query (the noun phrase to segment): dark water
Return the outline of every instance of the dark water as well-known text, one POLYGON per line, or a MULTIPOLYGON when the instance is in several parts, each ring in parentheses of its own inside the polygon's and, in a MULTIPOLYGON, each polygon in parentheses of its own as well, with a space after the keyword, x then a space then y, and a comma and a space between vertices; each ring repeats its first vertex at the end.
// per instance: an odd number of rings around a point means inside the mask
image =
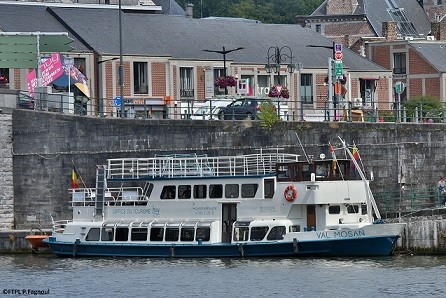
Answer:
POLYGON ((27 296, 50 297, 229 297, 411 297, 446 297, 446 256, 398 256, 382 258, 350 259, 351 258, 313 259, 172 259, 81 258, 77 259, 27 255, 0 255, 0 297, 22 297, 27 296))

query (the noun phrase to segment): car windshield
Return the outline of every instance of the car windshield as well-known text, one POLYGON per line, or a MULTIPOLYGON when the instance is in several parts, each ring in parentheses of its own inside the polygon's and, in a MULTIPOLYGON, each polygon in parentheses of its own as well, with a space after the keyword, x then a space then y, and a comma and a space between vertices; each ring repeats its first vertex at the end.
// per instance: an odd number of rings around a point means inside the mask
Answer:
POLYGON ((209 106, 203 106, 199 108, 195 113, 195 115, 196 115, 200 116, 204 114, 208 114, 209 112, 209 106))

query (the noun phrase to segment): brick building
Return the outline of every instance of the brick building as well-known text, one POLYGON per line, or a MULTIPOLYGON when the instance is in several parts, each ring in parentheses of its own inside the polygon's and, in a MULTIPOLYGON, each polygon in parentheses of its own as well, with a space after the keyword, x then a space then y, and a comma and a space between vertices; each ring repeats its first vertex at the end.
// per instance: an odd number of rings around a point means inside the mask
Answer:
MULTIPOLYGON (((297 25, 263 24, 252 20, 219 18, 193 19, 190 12, 183 15, 170 15, 150 12, 148 8, 137 6, 123 6, 122 13, 123 94, 127 105, 135 108, 140 116, 164 117, 167 106, 171 117, 178 117, 179 107, 184 103, 193 104, 223 92, 214 86, 214 79, 222 75, 226 65, 227 73, 247 83, 247 90, 244 94, 260 97, 267 97, 268 89, 279 82, 290 90, 290 97, 285 103, 288 107, 288 115, 297 120, 308 114, 323 113, 327 106, 327 90, 328 60, 332 55, 332 41, 313 31, 297 25), (280 68, 268 73, 265 64, 278 59, 267 59, 271 50, 280 50, 280 68), (222 47, 229 49, 244 48, 224 56, 214 51, 221 51, 222 47), (294 68, 290 73, 287 64, 294 64, 294 68), (285 53, 289 58, 284 63, 285 53), (313 44, 320 47, 307 47, 313 44)), ((82 65, 90 86, 92 95, 87 108, 89 114, 96 115, 103 112, 116 114, 115 98, 120 95, 119 68, 120 61, 119 44, 118 10, 116 5, 33 3, 20 2, 13 4, 0 2, 0 28, 6 32, 68 32, 73 41, 73 50, 62 55, 73 57, 76 65, 82 65)), ((338 100, 344 103, 358 98, 369 108, 391 109, 392 99, 392 74, 390 70, 371 62, 348 49, 344 49, 342 59, 346 94, 338 100)), ((29 69, 0 68, 10 79, 9 88, 27 91, 26 76, 29 69)), ((235 95, 239 89, 230 86, 229 94, 235 95)))

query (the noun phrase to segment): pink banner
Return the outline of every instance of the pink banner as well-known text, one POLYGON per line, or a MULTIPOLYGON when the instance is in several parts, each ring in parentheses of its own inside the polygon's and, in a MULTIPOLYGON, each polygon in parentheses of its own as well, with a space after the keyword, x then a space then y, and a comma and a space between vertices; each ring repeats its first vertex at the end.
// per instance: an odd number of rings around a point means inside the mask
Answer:
POLYGON ((27 75, 27 85, 30 97, 34 97, 34 90, 37 86, 37 84, 36 71, 34 70, 27 75))
POLYGON ((46 86, 48 85, 63 74, 63 70, 62 65, 60 53, 54 53, 51 57, 41 62, 40 66, 41 70, 42 78, 42 86, 46 86))

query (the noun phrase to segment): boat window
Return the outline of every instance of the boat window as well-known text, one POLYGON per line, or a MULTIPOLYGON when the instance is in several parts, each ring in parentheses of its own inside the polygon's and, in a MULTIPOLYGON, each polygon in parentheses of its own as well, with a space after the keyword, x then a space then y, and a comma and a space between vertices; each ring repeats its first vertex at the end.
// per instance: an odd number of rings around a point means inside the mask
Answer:
POLYGON ((117 229, 116 227, 116 231, 115 240, 118 241, 128 241, 129 230, 126 226, 126 228, 118 227, 117 229))
POLYGON ((203 241, 209 241, 210 239, 210 227, 198 227, 196 233, 196 238, 197 240, 200 239, 203 241))
POLYGON ((286 234, 286 230, 285 226, 276 226, 272 228, 267 237, 267 240, 281 240, 283 239, 285 234, 286 234))
POLYGON ((98 228, 91 228, 88 233, 85 239, 87 241, 99 241, 100 235, 100 229, 98 228))
POLYGON ((234 230, 234 241, 247 241, 248 239, 249 231, 249 227, 245 226, 241 227, 235 227, 234 230))
POLYGON ((150 241, 163 241, 164 228, 152 227, 150 233, 150 241))
POLYGON ((143 197, 148 198, 151 196, 154 186, 154 184, 152 183, 146 183, 143 189, 143 194, 142 192, 143 197))
POLYGON ((258 188, 258 184, 242 184, 241 187, 241 194, 242 198, 254 198, 256 194, 258 188))
POLYGON ((113 239, 113 227, 103 227, 102 230, 101 237, 101 241, 112 241, 113 239))
POLYGON ((163 187, 161 194, 161 199, 175 199, 176 193, 175 194, 176 188, 174 185, 167 185, 163 187))
POLYGON ((363 215, 367 215, 367 205, 366 204, 362 204, 361 207, 361 214, 363 215))
POLYGON ((330 205, 329 208, 329 214, 340 214, 340 206, 338 205, 330 205))
POLYGON ((252 227, 251 230, 250 240, 253 241, 262 241, 265 237, 269 229, 268 227, 252 227))
POLYGON ((330 163, 323 163, 325 164, 320 164, 316 166, 316 178, 328 178, 328 176, 330 169, 330 163))
POLYGON ((205 199, 206 197, 206 185, 194 185, 194 193, 193 195, 195 199, 205 199))
POLYGON ((178 195, 179 199, 190 199, 191 197, 191 186, 189 185, 179 185, 178 188, 178 195))
POLYGON ((293 225, 289 227, 290 232, 300 232, 300 225, 293 225))
POLYGON ((359 213, 359 206, 357 205, 348 205, 347 208, 347 212, 350 213, 359 213))
POLYGON ((264 182, 264 197, 268 199, 273 198, 274 194, 274 179, 265 179, 264 182))
POLYGON ((193 228, 182 228, 181 231, 181 235, 180 240, 183 241, 193 241, 194 239, 194 235, 195 229, 193 228))
POLYGON ((166 241, 178 241, 179 237, 179 228, 166 228, 165 242, 166 241))
POLYGON ((222 198, 223 194, 223 186, 220 184, 213 184, 209 185, 209 197, 212 198, 222 198))
POLYGON ((238 198, 239 196, 239 185, 237 184, 226 184, 225 187, 225 198, 238 198))
POLYGON ((147 241, 148 228, 132 228, 131 233, 131 241, 147 241))
POLYGON ((283 181, 291 181, 292 169, 291 165, 279 165, 276 170, 278 180, 283 181))
POLYGON ((303 164, 302 167, 302 180, 305 181, 310 181, 311 179, 311 172, 310 165, 308 164, 303 164))

